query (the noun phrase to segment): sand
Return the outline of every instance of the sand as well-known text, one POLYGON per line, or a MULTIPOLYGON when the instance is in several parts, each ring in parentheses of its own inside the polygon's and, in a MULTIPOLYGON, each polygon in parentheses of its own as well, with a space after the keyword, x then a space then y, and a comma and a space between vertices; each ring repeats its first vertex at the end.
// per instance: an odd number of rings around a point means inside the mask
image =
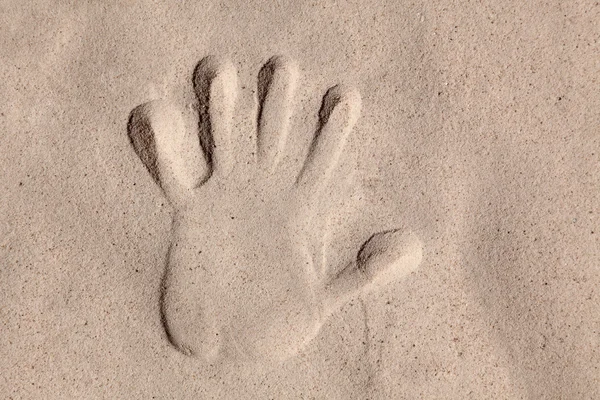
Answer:
POLYGON ((231 399, 591 399, 600 397, 599 207, 600 127, 600 6, 595 2, 519 2, 285 1, 220 2, 1 2, 0 178, 0 398, 231 399))

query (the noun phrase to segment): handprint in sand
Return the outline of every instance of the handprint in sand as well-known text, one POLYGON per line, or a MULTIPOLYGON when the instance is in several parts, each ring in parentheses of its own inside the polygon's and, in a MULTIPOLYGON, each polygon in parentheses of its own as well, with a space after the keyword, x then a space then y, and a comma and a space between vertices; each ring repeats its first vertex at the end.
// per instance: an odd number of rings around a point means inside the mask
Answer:
POLYGON ((238 87, 237 72, 230 62, 207 56, 194 71, 193 82, 198 101, 199 129, 186 129, 182 111, 168 101, 160 100, 141 105, 131 112, 128 131, 133 148, 174 208, 172 235, 161 298, 163 321, 169 340, 182 352, 214 362, 229 359, 260 364, 282 361, 296 354, 315 337, 328 317, 351 299, 405 277, 419 265, 422 255, 421 242, 411 233, 394 230, 374 234, 357 251, 354 261, 346 265, 335 265, 336 259, 323 266, 323 257, 315 252, 324 236, 314 233, 315 218, 332 193, 324 189, 333 175, 347 140, 360 114, 361 98, 356 90, 336 86, 326 91, 318 117, 318 124, 302 165, 294 171, 283 156, 291 129, 291 114, 299 71, 294 63, 280 56, 272 59, 260 70, 258 82, 258 110, 255 123, 256 132, 243 131, 233 124, 238 87), (251 133, 254 139, 252 146, 239 146, 251 133))

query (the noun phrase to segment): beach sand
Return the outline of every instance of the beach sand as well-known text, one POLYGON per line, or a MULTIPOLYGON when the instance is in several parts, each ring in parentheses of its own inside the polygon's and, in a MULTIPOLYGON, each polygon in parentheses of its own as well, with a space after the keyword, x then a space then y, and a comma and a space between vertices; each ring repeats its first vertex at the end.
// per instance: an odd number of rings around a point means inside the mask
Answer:
MULTIPOLYGON (((0 397, 8 399, 205 399, 583 399, 600 398, 600 200, 597 194, 600 187, 600 4, 592 1, 504 2, 312 1, 224 1, 22 2, 6 0, 0 4, 0 129, 0 369, 0 397), (272 56, 283 56, 297 66, 296 90, 291 98, 288 148, 301 159, 319 125, 319 108, 328 89, 339 83, 361 94, 360 116, 349 135, 332 182, 349 181, 347 191, 326 190, 331 196, 316 202, 328 259, 350 263, 372 233, 397 229, 418 238, 422 253, 401 278, 352 298, 324 320, 315 337, 300 347, 292 329, 278 338, 294 353, 271 365, 254 358, 253 368, 224 367, 205 358, 187 355, 169 341, 161 315, 161 296, 178 209, 154 180, 130 142, 127 125, 132 109, 151 100, 168 99, 194 121, 193 69, 208 55, 230 62, 237 80, 232 129, 250 141, 256 127, 259 72, 272 56)), ((254 235, 219 221, 220 214, 198 223, 200 233, 217 231, 240 236, 234 249, 246 250, 254 235)), ((263 292, 281 299, 292 281, 277 273, 263 292)), ((253 227, 276 244, 284 229, 260 221, 253 227)), ((235 213, 248 198, 234 194, 215 203, 235 213)), ((272 248, 271 263, 288 264, 290 255, 272 248)), ((242 284, 226 293, 234 300, 248 294, 242 284)), ((213 267, 215 286, 225 285, 229 278, 213 267)), ((227 328, 233 342, 254 338, 243 333, 227 328)), ((237 311, 253 316, 252 300, 237 311)), ((256 274, 274 271, 257 262, 256 274)), ((182 234, 196 245, 205 241, 182 234)), ((220 311, 208 315, 221 321, 220 311)), ((288 207, 277 211, 285 219, 288 207)))

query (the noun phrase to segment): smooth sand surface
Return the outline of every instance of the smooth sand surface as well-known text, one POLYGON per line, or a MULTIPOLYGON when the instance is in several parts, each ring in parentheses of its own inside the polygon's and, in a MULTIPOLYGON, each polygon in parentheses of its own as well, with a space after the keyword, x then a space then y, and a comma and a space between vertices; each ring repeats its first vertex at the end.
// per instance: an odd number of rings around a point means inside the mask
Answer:
MULTIPOLYGON (((294 1, 120 2, 21 2, 5 0, 0 3, 0 172, 0 398, 225 399, 600 399, 600 203, 597 193, 600 188, 600 5, 593 1, 517 2, 294 1), (299 340, 282 340, 288 350, 275 367, 255 368, 219 363, 186 354, 169 340, 161 314, 161 298, 176 209, 129 142, 128 123, 132 109, 151 100, 167 99, 182 108, 184 132, 195 120, 193 70, 209 55, 232 61, 238 83, 237 102, 231 111, 222 97, 218 113, 232 113, 232 131, 253 134, 257 128, 273 129, 272 121, 288 118, 286 107, 257 122, 258 100, 271 98, 260 87, 260 72, 274 55, 298 64, 287 146, 301 159, 320 123, 319 112, 325 92, 338 83, 361 94, 361 114, 348 138, 331 181, 351 183, 322 202, 314 226, 325 236, 325 260, 351 261, 375 231, 412 232, 423 248, 417 268, 400 279, 353 297, 325 320, 313 339, 298 347, 299 340)), ((182 155, 171 168, 191 186, 207 169, 184 170, 199 154, 167 146, 161 151, 182 155)), ((404 256, 408 247, 371 244, 357 261, 390 266, 389 248, 404 256)), ((290 284, 279 274, 264 291, 280 300, 290 284)), ((279 136, 266 136, 261 156, 277 154, 279 136)), ((280 240, 279 226, 264 224, 264 237, 280 240)), ((227 294, 232 304, 245 293, 243 284, 227 294)), ((289 262, 285 251, 268 262, 289 262)), ((201 225, 217 229, 225 225, 217 220, 201 225)), ((250 356, 256 365, 268 365, 262 358, 250 356)), ((234 163, 241 153, 232 149, 234 163)))

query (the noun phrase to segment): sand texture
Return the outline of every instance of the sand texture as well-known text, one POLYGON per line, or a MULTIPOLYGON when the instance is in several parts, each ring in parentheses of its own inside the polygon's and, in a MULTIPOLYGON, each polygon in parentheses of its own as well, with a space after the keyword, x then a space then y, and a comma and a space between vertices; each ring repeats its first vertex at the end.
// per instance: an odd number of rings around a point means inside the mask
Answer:
POLYGON ((592 1, 550 1, 418 2, 383 0, 351 1, 49 1, 27 2, 0 0, 0 174, 0 399, 598 399, 600 393, 600 3, 592 1))

